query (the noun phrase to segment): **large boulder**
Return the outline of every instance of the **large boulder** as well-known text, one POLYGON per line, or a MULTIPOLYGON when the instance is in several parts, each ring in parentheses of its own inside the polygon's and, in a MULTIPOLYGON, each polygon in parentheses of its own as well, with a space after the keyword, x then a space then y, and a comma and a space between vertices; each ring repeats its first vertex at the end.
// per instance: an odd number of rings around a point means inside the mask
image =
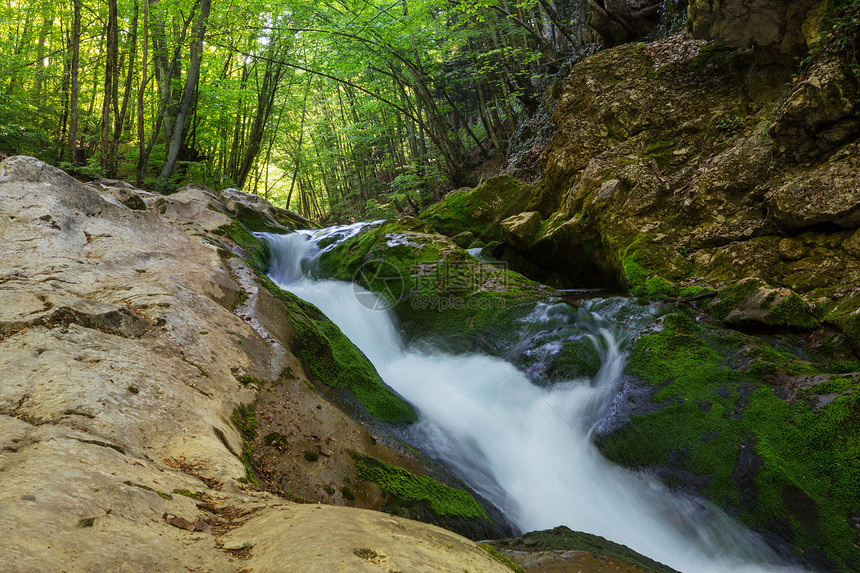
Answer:
POLYGON ((812 34, 807 19, 817 19, 827 0, 793 0, 789 2, 778 0, 690 0, 688 11, 688 31, 696 38, 720 42, 737 48, 751 48, 762 63, 778 63, 792 65, 796 57, 804 55, 809 48, 807 35, 812 34))
MULTIPOLYGON (((501 563, 469 540, 436 527, 380 513, 339 507, 297 506, 291 499, 380 508, 383 497, 374 483, 363 485, 366 496, 342 495, 333 488, 357 481, 355 453, 420 473, 429 471, 410 453, 400 453, 330 404, 337 396, 322 397, 307 376, 307 365, 291 351, 296 340, 292 313, 234 250, 242 250, 217 225, 237 226, 213 192, 193 187, 161 201, 133 191, 150 209, 133 209, 114 198, 116 185, 88 186, 33 158, 13 157, 0 164, 0 423, 0 530, 5 571, 168 571, 192 569, 229 573, 247 565, 266 570, 283 566, 289 546, 289 567, 299 571, 377 570, 379 562, 398 570, 437 571, 464 564, 484 571, 507 571, 501 563), (324 447, 317 472, 306 471, 304 452, 324 447), (198 224, 181 219, 186 215, 202 218, 198 224), (256 489, 264 485, 282 497, 256 489), (416 562, 415 546, 423 547, 416 562)), ((329 328, 319 313, 307 305, 293 312, 312 315, 317 329, 329 328)))

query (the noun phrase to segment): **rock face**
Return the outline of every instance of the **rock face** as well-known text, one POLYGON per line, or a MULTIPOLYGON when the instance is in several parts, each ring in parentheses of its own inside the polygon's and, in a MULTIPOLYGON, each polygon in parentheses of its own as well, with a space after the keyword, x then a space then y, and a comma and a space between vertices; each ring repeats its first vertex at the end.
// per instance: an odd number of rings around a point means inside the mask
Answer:
MULTIPOLYGON (((323 491, 327 481, 352 477, 371 507, 376 485, 358 481, 347 449, 421 473, 421 463, 386 446, 312 390, 302 361, 293 355, 289 314, 245 261, 253 238, 236 218, 243 196, 218 197, 204 188, 188 188, 164 198, 108 182, 87 186, 32 158, 13 157, 0 164, 0 490, 0 526, 5 570, 138 571, 273 569, 302 571, 377 570, 380 565, 399 570, 436 571, 467 563, 472 570, 505 571, 506 567, 472 542, 432 526, 361 509, 296 505, 251 486, 260 450, 273 459, 288 445, 278 474, 294 496, 342 505, 359 503, 323 491), (328 444, 317 473, 305 471, 295 460, 316 446, 312 434, 326 428, 344 445, 328 444), (289 438, 285 441, 263 439, 277 432, 289 438)), ((255 212, 285 222, 265 208, 255 212)))
MULTIPOLYGON (((618 411, 605 421, 608 433, 600 438, 605 455, 625 465, 658 473, 670 487, 703 495, 805 558, 812 569, 853 571, 858 568, 856 512, 860 512, 860 497, 850 492, 854 473, 837 460, 860 455, 844 437, 858 433, 857 405, 860 340, 860 208, 858 164, 857 80, 844 54, 822 51, 795 81, 784 66, 762 66, 759 52, 694 40, 682 35, 648 44, 618 46, 588 58, 573 68, 555 111, 556 130, 541 159, 543 174, 525 207, 500 219, 501 238, 521 255, 561 275, 575 287, 623 285, 634 296, 655 301, 683 300, 696 310, 677 311, 640 336, 632 349, 618 411)), ((798 30, 779 29, 771 61, 795 52, 802 17, 814 2, 691 2, 690 17, 710 6, 710 21, 726 23, 726 33, 736 29, 729 18, 750 18, 749 34, 765 33, 752 25, 770 7, 774 21, 795 21, 798 30)), ((454 205, 433 206, 436 218, 453 211, 454 205)), ((589 372, 587 361, 576 360, 572 372, 589 372)), ((444 221, 427 218, 437 231, 447 233, 444 221)))
POLYGON ((803 33, 812 27, 807 21, 818 17, 826 4, 824 0, 795 0, 788 2, 772 0, 690 0, 688 12, 688 29, 695 38, 712 40, 741 48, 751 47, 763 63, 777 62, 790 65, 794 57, 804 55, 808 48, 808 37, 803 33))

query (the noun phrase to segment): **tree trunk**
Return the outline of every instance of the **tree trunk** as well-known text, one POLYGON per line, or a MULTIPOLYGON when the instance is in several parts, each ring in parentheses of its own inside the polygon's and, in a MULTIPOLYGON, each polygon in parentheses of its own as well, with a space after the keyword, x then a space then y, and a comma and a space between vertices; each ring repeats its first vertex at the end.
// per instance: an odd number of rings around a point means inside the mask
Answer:
POLYGON ((70 116, 68 135, 69 158, 70 162, 75 163, 76 159, 77 139, 77 134, 79 117, 78 110, 79 74, 80 38, 81 32, 81 0, 73 0, 74 18, 71 36, 71 46, 72 54, 70 70, 70 98, 69 102, 70 116))
POLYGON ((211 6, 211 0, 201 0, 199 16, 192 32, 193 40, 190 52, 190 59, 188 72, 173 130, 168 143, 167 156, 165 163, 161 171, 156 187, 162 189, 166 186, 168 178, 173 174, 185 134, 187 120, 190 114, 191 106, 201 67, 203 51, 203 42, 211 6))
POLYGON ((101 151, 101 164, 108 177, 115 178, 116 166, 111 164, 110 159, 111 137, 111 113, 116 96, 118 73, 118 9, 116 0, 108 0, 108 7, 109 14, 106 35, 106 51, 104 89, 104 96, 102 108, 101 151))

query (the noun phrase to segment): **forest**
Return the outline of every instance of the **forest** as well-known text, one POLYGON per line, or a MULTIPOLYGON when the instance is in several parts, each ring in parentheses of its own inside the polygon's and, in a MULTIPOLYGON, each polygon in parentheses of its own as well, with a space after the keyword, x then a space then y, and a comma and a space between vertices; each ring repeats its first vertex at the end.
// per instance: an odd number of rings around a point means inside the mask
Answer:
POLYGON ((513 153, 536 134, 524 125, 547 112, 545 93, 555 91, 572 64, 597 48, 600 38, 587 24, 589 5, 583 0, 349 0, 314 2, 299 0, 213 2, 209 0, 75 0, 71 2, 3 0, 0 21, 0 153, 32 155, 82 177, 119 179, 165 193, 193 181, 215 188, 238 187, 317 220, 390 216, 437 198, 441 189, 473 184, 475 166, 513 153))

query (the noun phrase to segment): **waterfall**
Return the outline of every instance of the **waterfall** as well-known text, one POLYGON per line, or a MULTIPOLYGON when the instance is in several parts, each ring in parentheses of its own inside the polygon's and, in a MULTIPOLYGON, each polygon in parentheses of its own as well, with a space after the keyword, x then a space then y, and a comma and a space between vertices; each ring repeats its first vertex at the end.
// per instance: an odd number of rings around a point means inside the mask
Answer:
MULTIPOLYGON (((748 572, 794 570, 780 564, 760 540, 715 507, 702 500, 672 493, 657 480, 608 463, 593 445, 588 435, 611 406, 619 388, 624 362, 619 339, 630 333, 594 311, 622 304, 622 300, 596 301, 577 313, 568 311, 565 320, 575 320, 600 350, 602 365, 592 380, 574 380, 539 387, 507 360, 482 354, 454 354, 408 347, 401 339, 395 322, 388 311, 371 309, 365 298, 373 295, 352 284, 328 280, 314 280, 301 272, 303 260, 308 269, 317 253, 332 246, 331 241, 354 234, 362 227, 354 225, 321 231, 264 236, 270 246, 272 261, 270 276, 278 285, 320 308, 374 364, 384 381, 414 406, 421 417, 408 434, 421 449, 442 462, 475 491, 495 505, 522 531, 551 528, 560 525, 606 537, 683 572, 748 572)), ((528 322, 533 325, 519 351, 552 351, 552 340, 540 342, 542 334, 560 321, 556 305, 538 305, 528 322)), ((646 325, 648 318, 644 314, 632 319, 646 325)))

